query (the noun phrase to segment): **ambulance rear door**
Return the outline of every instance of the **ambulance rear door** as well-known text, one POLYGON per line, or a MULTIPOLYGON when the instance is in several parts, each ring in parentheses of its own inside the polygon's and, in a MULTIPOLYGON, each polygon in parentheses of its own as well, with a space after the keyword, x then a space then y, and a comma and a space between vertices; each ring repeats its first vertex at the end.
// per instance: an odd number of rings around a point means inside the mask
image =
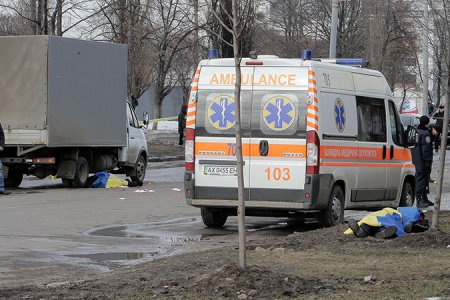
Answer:
MULTIPOLYGON (((235 127, 235 102, 234 98, 235 68, 231 66, 207 66, 202 66, 198 84, 198 91, 196 121, 195 142, 195 199, 237 200, 237 173, 235 127)), ((249 150, 250 134, 250 116, 252 92, 251 80, 253 75, 254 67, 244 66, 240 69, 242 73, 241 106, 242 134, 244 169, 244 197, 248 199, 248 191, 250 172, 249 150)))
POLYGON ((306 122, 308 78, 308 69, 300 67, 256 66, 254 73, 252 109, 251 113, 250 170, 250 200, 256 201, 299 202, 304 198, 303 192, 304 188, 306 171, 306 122))

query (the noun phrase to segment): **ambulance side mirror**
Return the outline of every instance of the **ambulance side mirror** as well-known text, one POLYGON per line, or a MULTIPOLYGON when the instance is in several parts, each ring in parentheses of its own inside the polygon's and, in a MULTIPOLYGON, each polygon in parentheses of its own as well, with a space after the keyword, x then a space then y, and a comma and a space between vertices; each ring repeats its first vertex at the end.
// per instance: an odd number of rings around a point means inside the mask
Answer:
POLYGON ((406 143, 405 147, 410 149, 415 147, 417 146, 419 137, 417 128, 413 126, 409 125, 408 125, 407 129, 405 132, 405 139, 406 143))

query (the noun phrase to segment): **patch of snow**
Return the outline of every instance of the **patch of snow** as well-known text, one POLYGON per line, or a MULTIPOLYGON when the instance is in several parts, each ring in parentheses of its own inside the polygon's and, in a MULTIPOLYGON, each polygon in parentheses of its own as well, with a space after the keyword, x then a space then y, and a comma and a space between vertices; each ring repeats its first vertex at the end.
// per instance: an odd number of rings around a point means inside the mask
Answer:
POLYGON ((177 132, 178 130, 178 121, 161 121, 163 122, 158 122, 158 129, 156 130, 152 130, 153 123, 149 123, 149 125, 147 131, 149 131, 153 133, 157 133, 172 132, 177 132))

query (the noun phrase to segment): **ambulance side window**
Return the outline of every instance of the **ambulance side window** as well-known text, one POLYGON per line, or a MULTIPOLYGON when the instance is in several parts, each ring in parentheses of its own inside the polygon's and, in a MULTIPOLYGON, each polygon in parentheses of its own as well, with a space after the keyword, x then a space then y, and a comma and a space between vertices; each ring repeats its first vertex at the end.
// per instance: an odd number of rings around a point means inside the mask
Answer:
POLYGON ((368 142, 386 142, 386 117, 384 99, 357 96, 356 99, 357 103, 358 125, 358 140, 368 142))
POLYGON ((389 109, 390 127, 392 139, 395 144, 399 146, 403 146, 404 143, 403 138, 403 126, 394 103, 391 101, 389 101, 389 109))

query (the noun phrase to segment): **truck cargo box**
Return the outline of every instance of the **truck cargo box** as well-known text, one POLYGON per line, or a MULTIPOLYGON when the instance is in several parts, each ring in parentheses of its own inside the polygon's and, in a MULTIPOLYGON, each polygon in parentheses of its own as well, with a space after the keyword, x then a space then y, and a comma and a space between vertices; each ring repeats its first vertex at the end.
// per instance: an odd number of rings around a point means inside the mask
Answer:
POLYGON ((77 40, 52 36, 21 36, 19 37, 0 37, 0 122, 5 132, 7 145, 18 145, 27 146, 42 145, 50 147, 111 146, 127 146, 126 129, 127 61, 127 45, 77 40))

